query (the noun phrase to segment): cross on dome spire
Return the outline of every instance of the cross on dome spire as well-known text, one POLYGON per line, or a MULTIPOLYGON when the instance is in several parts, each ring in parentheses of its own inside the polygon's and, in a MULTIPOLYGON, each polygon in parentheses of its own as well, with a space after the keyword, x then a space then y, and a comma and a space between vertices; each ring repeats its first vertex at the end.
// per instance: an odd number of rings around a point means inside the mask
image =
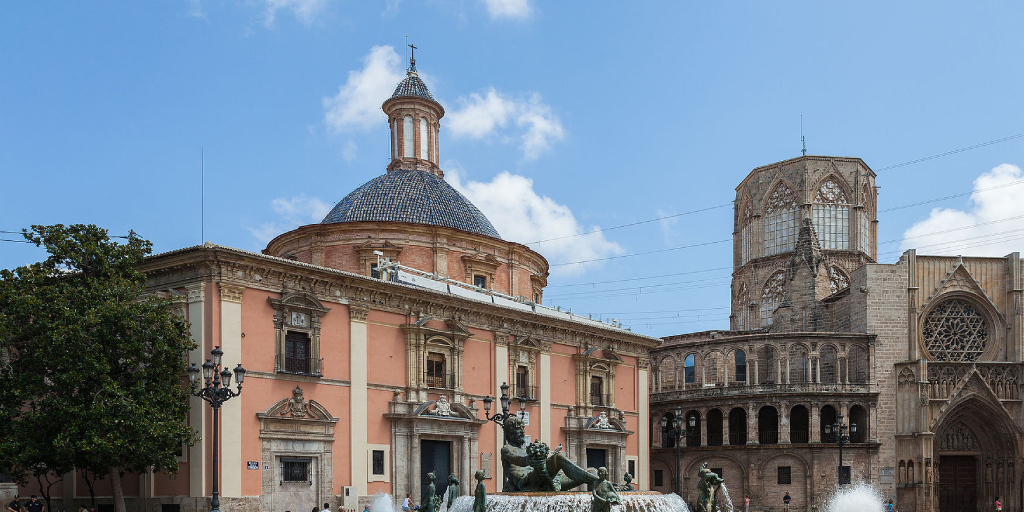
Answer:
POLYGON ((415 59, 415 50, 417 47, 412 44, 407 44, 411 49, 411 53, 410 62, 408 70, 410 72, 416 72, 415 59))

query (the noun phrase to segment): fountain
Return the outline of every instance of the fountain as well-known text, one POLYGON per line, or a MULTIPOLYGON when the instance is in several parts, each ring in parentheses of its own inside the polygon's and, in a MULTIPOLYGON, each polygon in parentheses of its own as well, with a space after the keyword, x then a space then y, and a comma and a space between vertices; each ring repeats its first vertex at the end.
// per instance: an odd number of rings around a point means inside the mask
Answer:
POLYGON ((885 512, 885 502, 882 495, 873 487, 865 483, 860 483, 853 486, 847 486, 836 491, 827 501, 823 512, 885 512))
POLYGON ((379 492, 375 494, 370 506, 371 512, 395 512, 394 504, 391 495, 379 492))

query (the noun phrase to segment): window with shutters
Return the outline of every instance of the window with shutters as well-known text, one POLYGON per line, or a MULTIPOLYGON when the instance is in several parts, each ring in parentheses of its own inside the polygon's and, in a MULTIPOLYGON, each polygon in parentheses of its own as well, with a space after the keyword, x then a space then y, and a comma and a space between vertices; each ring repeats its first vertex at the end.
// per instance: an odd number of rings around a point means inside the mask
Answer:
POLYGON ((599 406, 606 405, 607 400, 604 393, 604 381, 602 377, 596 376, 592 376, 590 380, 590 404, 599 406))
POLYGON ((426 374, 425 379, 427 387, 438 388, 449 388, 446 371, 446 358, 444 354, 434 353, 428 353, 426 364, 426 374))
POLYGON ((310 365, 310 349, 311 342, 307 333, 290 331, 286 334, 285 361, 285 372, 305 374, 309 373, 310 365))
POLYGON ((372 450, 372 475, 385 475, 385 454, 384 450, 372 450))

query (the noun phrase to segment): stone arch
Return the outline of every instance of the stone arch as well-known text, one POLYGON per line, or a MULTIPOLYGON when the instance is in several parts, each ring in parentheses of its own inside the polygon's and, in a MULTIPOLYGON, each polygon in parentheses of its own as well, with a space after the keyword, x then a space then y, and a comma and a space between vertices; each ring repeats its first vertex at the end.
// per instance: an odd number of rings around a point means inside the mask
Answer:
POLYGON ((757 351, 757 370, 758 384, 774 384, 778 382, 778 351, 772 346, 768 344, 763 344, 757 351))
POLYGON ((758 428, 758 442, 763 445, 774 444, 778 444, 780 417, 778 409, 772 405, 764 405, 759 409, 757 414, 758 428))
POLYGON ((837 347, 831 343, 824 343, 819 346, 819 374, 821 383, 833 384, 839 382, 839 373, 838 368, 839 360, 838 356, 839 352, 837 347))
POLYGON ((702 383, 706 385, 712 385, 720 386, 725 384, 728 364, 725 357, 722 352, 716 350, 712 350, 703 355, 703 362, 702 383))
POLYGON ((788 351, 789 369, 789 373, 788 377, 790 383, 802 383, 810 381, 810 351, 808 346, 802 343, 791 343, 788 351))
POLYGON ((678 381, 678 372, 676 358, 670 354, 659 360, 658 365, 658 369, 659 383, 662 390, 677 389, 678 381))
POLYGON ((747 352, 742 348, 737 347, 729 353, 728 359, 730 363, 730 368, 732 376, 731 381, 735 383, 739 383, 744 384, 748 383, 747 372, 749 365, 747 352))
POLYGON ((711 408, 705 414, 707 430, 707 442, 708 446, 720 446, 724 444, 725 420, 725 416, 722 410, 718 408, 711 408))
POLYGON ((691 417, 695 418, 695 425, 689 430, 693 434, 686 437, 685 446, 690 447, 698 447, 702 445, 701 441, 702 433, 702 421, 703 416, 700 410, 692 409, 684 413, 684 418, 688 425, 691 417))
MULTIPOLYGON (((1004 510, 1018 510, 1021 506, 1019 491, 1022 485, 1022 430, 985 385, 977 374, 973 374, 960 392, 941 411, 932 424, 932 431, 936 433, 933 440, 933 452, 937 461, 933 463, 933 470, 938 472, 939 493, 941 506, 942 493, 952 493, 969 500, 973 498, 979 506, 991 504, 997 496, 1003 498, 1004 510), (951 471, 963 471, 966 464, 968 471, 973 467, 978 480, 973 488, 967 489, 951 475, 951 471), (978 418, 984 418, 984 427, 979 425, 978 418)), ((931 470, 926 465, 924 472, 931 470)), ((926 482, 931 475, 925 475, 926 482)))
POLYGON ((830 183, 834 184, 845 200, 842 204, 853 204, 854 195, 852 187, 848 184, 846 179, 834 172, 829 172, 817 180, 814 184, 812 189, 814 192, 814 201, 817 202, 822 195, 827 199, 839 199, 831 196, 830 191, 822 191, 823 187, 830 183))
MULTIPOLYGON (((993 360, 998 352, 1004 325, 998 312, 987 297, 980 297, 973 293, 962 291, 951 291, 932 298, 919 316, 918 327, 918 336, 919 346, 929 360, 959 362, 970 362, 982 360, 993 360), (937 350, 950 333, 943 330, 943 323, 939 321, 941 317, 954 313, 954 305, 962 313, 972 312, 982 321, 981 325, 973 325, 976 335, 980 329, 985 334, 984 345, 980 350, 973 349, 969 339, 966 346, 958 347, 950 346, 941 351, 937 350)), ((960 328, 970 328, 960 322, 960 328)), ((967 330, 960 334, 967 334, 967 330)))
POLYGON ((849 288, 850 284, 850 279, 847 273, 839 267, 835 265, 830 265, 828 269, 830 284, 830 290, 832 294, 836 294, 849 288))
POLYGON ((735 295, 734 309, 737 318, 736 329, 742 331, 751 329, 750 316, 750 303, 751 303, 749 291, 745 281, 741 281, 735 295))
POLYGON ((847 368, 847 382, 852 383, 867 383, 869 378, 869 354, 866 348, 860 345, 855 345, 848 347, 847 368))
POLYGON ((756 216, 752 198, 747 194, 745 194, 736 210, 736 230, 738 234, 738 246, 739 264, 743 265, 758 255, 757 248, 754 242, 755 238, 755 222, 756 216))
POLYGON ((683 370, 682 375, 683 381, 683 385, 690 384, 700 385, 698 368, 700 363, 699 360, 699 354, 696 352, 689 352, 683 358, 683 370))

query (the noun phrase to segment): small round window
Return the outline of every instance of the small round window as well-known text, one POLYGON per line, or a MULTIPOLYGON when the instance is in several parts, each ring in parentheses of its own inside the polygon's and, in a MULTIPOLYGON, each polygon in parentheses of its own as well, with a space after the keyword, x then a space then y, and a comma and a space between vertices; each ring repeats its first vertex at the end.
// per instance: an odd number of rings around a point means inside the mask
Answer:
POLYGON ((951 299, 940 304, 926 315, 924 322, 923 332, 926 348, 935 360, 956 362, 975 361, 985 350, 989 335, 985 319, 967 300, 951 299))

